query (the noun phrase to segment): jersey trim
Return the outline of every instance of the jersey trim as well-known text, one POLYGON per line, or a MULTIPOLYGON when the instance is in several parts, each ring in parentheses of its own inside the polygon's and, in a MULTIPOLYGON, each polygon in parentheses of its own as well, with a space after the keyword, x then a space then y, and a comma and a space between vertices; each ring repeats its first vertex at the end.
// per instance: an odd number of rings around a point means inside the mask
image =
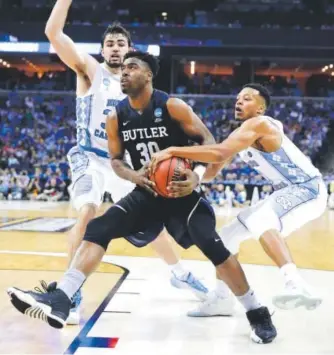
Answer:
POLYGON ((97 148, 91 147, 80 145, 79 144, 80 149, 81 149, 85 151, 95 153, 97 156, 105 158, 110 158, 109 153, 107 153, 107 152, 97 148))

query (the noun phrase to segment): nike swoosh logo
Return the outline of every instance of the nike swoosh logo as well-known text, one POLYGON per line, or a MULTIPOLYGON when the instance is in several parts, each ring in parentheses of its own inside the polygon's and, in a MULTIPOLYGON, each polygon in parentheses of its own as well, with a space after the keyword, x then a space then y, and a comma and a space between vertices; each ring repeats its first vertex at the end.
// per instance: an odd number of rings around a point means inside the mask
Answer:
POLYGON ((131 121, 126 121, 128 122, 123 122, 123 126, 125 126, 131 121))

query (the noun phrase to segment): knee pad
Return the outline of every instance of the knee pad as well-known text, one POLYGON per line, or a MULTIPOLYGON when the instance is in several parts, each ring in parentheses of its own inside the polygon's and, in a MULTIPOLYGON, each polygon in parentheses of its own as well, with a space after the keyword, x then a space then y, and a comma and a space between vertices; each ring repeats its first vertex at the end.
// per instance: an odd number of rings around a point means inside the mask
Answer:
POLYGON ((129 221, 127 221, 127 211, 118 206, 114 205, 105 212, 102 216, 95 218, 88 223, 85 235, 83 240, 91 242, 96 244, 107 250, 109 244, 111 240, 121 237, 128 234, 128 229, 129 221))
POLYGON ((215 230, 216 224, 215 216, 210 206, 209 207, 205 200, 203 203, 198 203, 193 213, 189 218, 188 223, 188 229, 192 240, 195 244, 214 265, 216 266, 222 263, 230 256, 230 252, 226 248, 224 244, 219 236, 215 230))
POLYGON ((219 235, 215 232, 210 235, 211 236, 205 235, 207 236, 198 237, 195 243, 197 246, 203 253, 213 264, 215 266, 219 265, 225 262, 231 254, 229 250, 225 246, 219 235))

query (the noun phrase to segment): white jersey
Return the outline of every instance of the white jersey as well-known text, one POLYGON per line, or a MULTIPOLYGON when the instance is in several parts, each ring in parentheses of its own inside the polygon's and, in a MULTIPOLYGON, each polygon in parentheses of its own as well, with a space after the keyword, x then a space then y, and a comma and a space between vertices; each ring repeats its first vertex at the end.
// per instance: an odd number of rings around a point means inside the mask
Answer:
POLYGON ((105 128, 106 122, 106 118, 110 111, 114 110, 117 104, 127 96, 122 93, 120 83, 120 75, 111 74, 101 63, 97 68, 97 70, 91 86, 86 95, 82 96, 77 96, 76 103, 77 129, 77 143, 81 150, 92 152, 101 157, 108 158, 108 147, 107 136, 105 128))
POLYGON ((308 182, 315 177, 322 175, 319 171, 311 162, 288 137, 284 134, 282 123, 270 117, 266 117, 270 122, 278 127, 282 135, 282 143, 280 148, 276 152, 270 153, 263 152, 251 147, 239 153, 241 159, 272 183, 275 189, 279 189, 291 185, 308 182))

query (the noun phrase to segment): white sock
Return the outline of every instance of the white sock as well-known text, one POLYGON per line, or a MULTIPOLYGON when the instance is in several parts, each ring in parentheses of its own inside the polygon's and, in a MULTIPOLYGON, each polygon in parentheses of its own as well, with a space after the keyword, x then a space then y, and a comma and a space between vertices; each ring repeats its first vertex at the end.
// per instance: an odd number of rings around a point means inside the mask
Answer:
POLYGON ((80 271, 76 269, 69 269, 64 275, 60 282, 58 284, 57 288, 62 290, 68 297, 71 300, 73 296, 80 288, 86 279, 86 276, 80 271))
POLYGON ((255 294, 255 293, 252 289, 248 289, 250 290, 245 294, 241 296, 237 296, 238 301, 243 305, 247 312, 251 310, 257 309, 261 307, 262 306, 261 304, 258 300, 255 294))
POLYGON ((216 287, 215 292, 219 297, 224 298, 228 298, 230 295, 230 290, 226 283, 222 280, 218 279, 216 279, 216 287))
POLYGON ((298 272, 296 265, 293 263, 289 263, 284 265, 280 268, 280 271, 284 279, 286 284, 289 282, 291 282, 295 283, 301 280, 301 278, 298 272))
POLYGON ((176 277, 179 279, 186 279, 189 273, 189 271, 185 270, 180 262, 178 262, 175 264, 169 265, 171 271, 174 275, 176 277))

